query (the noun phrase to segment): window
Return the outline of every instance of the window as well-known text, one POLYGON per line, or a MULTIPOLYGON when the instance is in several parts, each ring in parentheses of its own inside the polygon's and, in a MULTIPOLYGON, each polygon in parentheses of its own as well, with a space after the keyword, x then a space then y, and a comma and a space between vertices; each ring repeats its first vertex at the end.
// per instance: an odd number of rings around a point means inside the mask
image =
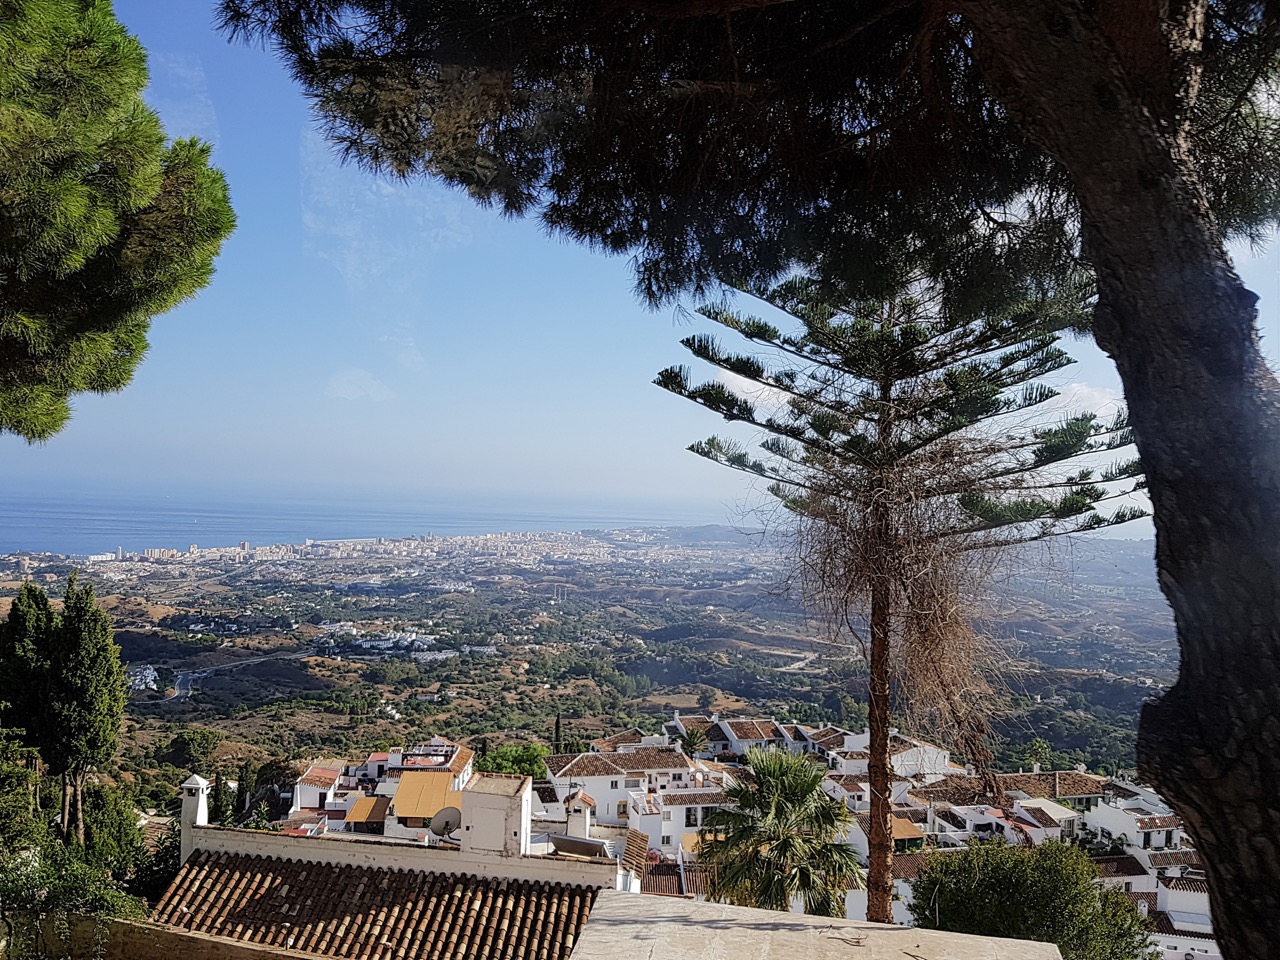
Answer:
POLYGON ((672 841, 670 835, 663 835, 661 838, 661 846, 670 846, 672 841))
POLYGON ((662 819, 665 821, 670 821, 672 818, 670 809, 664 809, 662 815, 662 819))
POLYGON ((618 789, 619 785, 619 780, 612 780, 610 783, 610 789, 614 790, 618 789))
POLYGON ((1174 830, 1167 830, 1165 833, 1165 846, 1170 847, 1174 846, 1174 830))
POLYGON ((684 777, 684 773, 677 772, 672 775, 672 781, 682 781, 684 777))
POLYGON ((1126 881, 1124 884, 1124 892, 1132 892, 1132 882, 1126 881))
POLYGON ((685 807, 685 827, 695 827, 698 825, 697 816, 697 807, 685 807))
POLYGON ((1145 850, 1151 847, 1151 833, 1148 831, 1144 831, 1142 837, 1143 835, 1143 840, 1142 845, 1145 850))
POLYGON ((620 819, 628 817, 628 801, 620 801, 618 804, 617 815, 620 819))
POLYGON ((624 782, 625 787, 629 789, 639 788, 641 784, 640 778, 627 778, 624 782))
POLYGON ((705 807, 705 806, 701 808, 703 821, 707 820, 705 819, 717 808, 711 807, 705 807))
POLYGON ((328 793, 324 791, 319 792, 319 799, 318 806, 322 808, 326 805, 328 798, 328 793))

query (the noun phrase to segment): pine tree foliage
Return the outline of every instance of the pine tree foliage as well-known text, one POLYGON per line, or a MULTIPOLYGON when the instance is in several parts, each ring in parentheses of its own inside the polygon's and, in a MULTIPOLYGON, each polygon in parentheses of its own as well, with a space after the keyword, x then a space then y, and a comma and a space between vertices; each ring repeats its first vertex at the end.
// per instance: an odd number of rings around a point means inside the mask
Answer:
POLYGON ((845 805, 821 790, 826 769, 808 756, 753 748, 747 753, 745 769, 736 772, 725 788, 727 804, 707 816, 701 829, 699 860, 709 868, 708 900, 788 912, 796 901, 802 902, 806 914, 844 918, 846 892, 861 885, 861 873, 854 851, 844 842, 852 817, 845 805))
POLYGON ((1059 344, 1051 304, 1019 303, 1007 309, 960 314, 939 309, 939 300, 923 287, 888 301, 832 301, 812 279, 795 278, 760 294, 760 299, 795 322, 791 333, 720 304, 698 312, 762 350, 764 355, 727 352, 715 337, 699 333, 681 341, 694 356, 749 383, 733 387, 720 379, 694 384, 688 367, 669 367, 654 382, 725 417, 757 428, 765 434, 761 458, 732 438, 713 437, 690 446, 692 452, 728 467, 764 478, 787 508, 820 519, 835 509, 858 510, 883 493, 875 484, 900 486, 915 504, 945 505, 926 533, 932 539, 962 539, 966 548, 1012 545, 1050 536, 1095 530, 1145 516, 1145 509, 1125 501, 1145 487, 1138 458, 1098 460, 1131 447, 1133 440, 1123 409, 1105 418, 1095 411, 1037 413, 1060 394, 1044 380, 1073 362, 1059 344))
POLYGON ((150 319, 197 293, 211 279, 215 255, 235 223, 223 174, 209 166, 210 146, 193 139, 167 144, 158 116, 141 99, 147 80, 145 51, 115 18, 108 0, 5 0, 0 5, 0 257, 0 429, 36 442, 57 433, 70 417, 69 397, 80 392, 111 392, 125 387, 146 350, 150 319))
MULTIPOLYGON (((952 273, 956 296, 981 295, 1000 279, 1076 257, 1076 203, 1065 172, 1030 140, 991 88, 977 57, 971 20, 927 0, 636 2, 621 4, 388 0, 221 0, 223 28, 233 36, 272 43, 306 92, 330 138, 350 158, 381 172, 439 177, 512 214, 537 213, 550 227, 604 250, 635 255, 641 292, 660 300, 721 282, 773 282, 798 262, 867 296, 881 295, 905 235, 952 273), (986 224, 977 244, 955 242, 986 224)), ((1280 209, 1280 127, 1270 106, 1280 42, 1270 7, 1249 0, 1207 2, 1204 73, 1190 121, 1191 154, 1211 194, 1219 225, 1233 235, 1258 236, 1280 209)))

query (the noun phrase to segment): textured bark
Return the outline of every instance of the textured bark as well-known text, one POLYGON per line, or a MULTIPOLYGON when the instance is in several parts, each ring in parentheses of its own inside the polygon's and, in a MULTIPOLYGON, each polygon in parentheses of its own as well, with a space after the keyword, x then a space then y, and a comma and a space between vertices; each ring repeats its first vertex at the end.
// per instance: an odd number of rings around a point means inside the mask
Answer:
POLYGON ((1132 21, 1102 25, 1080 4, 1049 0, 975 0, 960 7, 974 26, 978 55, 994 88, 1026 131, 1070 172, 1081 207, 1086 249, 1098 275, 1097 341, 1116 361, 1154 505, 1159 582, 1174 611, 1181 650, 1181 676, 1171 692, 1143 710, 1138 743, 1139 768, 1181 814, 1206 862, 1217 940, 1229 960, 1280 956, 1280 673, 1280 389, 1259 351, 1254 298, 1235 274, 1188 156, 1182 118, 1199 82, 1193 67, 1203 3, 1171 3, 1174 16, 1162 22, 1139 22, 1148 4, 1134 4, 1132 21), (1160 115, 1146 77, 1126 71, 1126 62, 1150 64, 1153 43, 1141 30, 1159 30, 1168 47, 1163 79, 1173 70, 1183 97, 1174 111, 1160 115))
POLYGON ((871 796, 867 893, 867 920, 892 924, 892 871, 893 849, 891 831, 891 779, 889 749, 890 701, 890 601, 887 584, 882 579, 873 583, 871 589, 869 688, 869 784, 871 796))
POLYGON ((62 796, 62 803, 60 827, 60 833, 64 842, 69 842, 71 835, 70 831, 71 823, 71 796, 72 792, 69 772, 63 772, 61 776, 62 796))

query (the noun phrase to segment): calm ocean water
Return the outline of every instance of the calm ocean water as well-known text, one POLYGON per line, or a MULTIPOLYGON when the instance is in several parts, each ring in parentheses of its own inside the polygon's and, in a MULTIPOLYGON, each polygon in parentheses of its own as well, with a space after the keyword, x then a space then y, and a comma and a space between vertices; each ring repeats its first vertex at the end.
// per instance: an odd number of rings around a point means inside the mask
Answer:
POLYGON ((502 511, 440 503, 407 505, 361 504, 307 500, 261 500, 222 502, 192 497, 131 495, 123 493, 106 496, 0 495, 0 552, 96 553, 114 550, 139 551, 151 547, 184 549, 193 543, 203 547, 229 546, 246 539, 255 545, 370 536, 469 535, 494 532, 676 525, 725 522, 725 517, 658 508, 600 510, 544 508, 502 511))

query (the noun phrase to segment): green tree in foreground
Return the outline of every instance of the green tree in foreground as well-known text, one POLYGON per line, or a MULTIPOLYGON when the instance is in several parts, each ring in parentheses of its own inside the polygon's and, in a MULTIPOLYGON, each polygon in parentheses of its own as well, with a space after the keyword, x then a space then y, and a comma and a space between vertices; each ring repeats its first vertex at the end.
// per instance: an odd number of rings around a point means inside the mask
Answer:
POLYGON ((167 145, 160 121, 141 99, 147 76, 145 49, 116 21, 108 0, 15 0, 4 4, 0 46, 0 294, 0 433, 13 432, 31 441, 45 440, 63 427, 70 415, 69 397, 78 392, 111 392, 125 387, 146 350, 150 319, 198 292, 212 277, 214 259, 235 224, 225 180, 209 163, 210 146, 191 139, 167 145))
POLYGON ((1139 960, 1150 955, 1148 924, 1121 891, 1098 882, 1096 869, 1082 849, 1054 841, 1030 849, 996 842, 977 843, 962 852, 931 855, 912 884, 911 914, 920 927, 969 934, 1056 943, 1065 960, 1139 960))
POLYGON ((759 458, 734 440, 714 437, 689 447, 701 457, 766 480, 788 513, 780 522, 791 545, 790 567, 808 605, 821 614, 833 635, 858 645, 868 665, 870 814, 867 919, 892 923, 891 761, 890 738, 893 686, 908 714, 957 735, 957 746, 977 762, 990 756, 982 738, 992 705, 984 675, 989 646, 972 627, 971 604, 984 585, 985 550, 1114 525, 1146 514, 1123 500, 1143 485, 1137 458, 1107 459, 1133 442, 1123 411, 1105 420, 1093 412, 1045 408, 1059 395, 1044 380, 1074 361, 1058 346, 1057 332, 1079 316, 1080 302, 1069 287, 1057 297, 1039 296, 1029 283, 1022 296, 979 300, 968 311, 941 308, 940 284, 908 271, 896 294, 883 300, 836 299, 811 280, 797 277, 757 296, 791 322, 789 330, 721 306, 703 308, 703 315, 750 344, 750 354, 724 350, 713 335, 692 335, 682 342, 695 356, 746 382, 738 388, 717 379, 695 386, 686 367, 667 368, 656 384, 764 435, 759 458))
POLYGON ((64 839, 84 844, 83 790, 89 772, 113 759, 127 696, 126 680, 110 617, 98 606, 92 585, 79 586, 73 571, 64 594, 62 609, 47 639, 48 662, 42 690, 47 698, 45 705, 47 717, 38 748, 51 772, 63 778, 62 822, 64 839))
POLYGON ((506 744, 490 750, 475 761, 474 768, 477 772, 519 774, 539 779, 546 775, 543 759, 551 752, 541 744, 506 744))
POLYGON ((702 825, 699 858, 711 872, 707 895, 709 900, 778 911, 789 911, 796 900, 802 901, 806 914, 844 918, 847 890, 861 886, 862 872, 853 849, 843 842, 852 817, 845 805, 827 795, 820 787, 827 770, 807 757, 782 751, 751 749, 747 755, 746 765, 724 789, 728 805, 709 814, 702 825))

